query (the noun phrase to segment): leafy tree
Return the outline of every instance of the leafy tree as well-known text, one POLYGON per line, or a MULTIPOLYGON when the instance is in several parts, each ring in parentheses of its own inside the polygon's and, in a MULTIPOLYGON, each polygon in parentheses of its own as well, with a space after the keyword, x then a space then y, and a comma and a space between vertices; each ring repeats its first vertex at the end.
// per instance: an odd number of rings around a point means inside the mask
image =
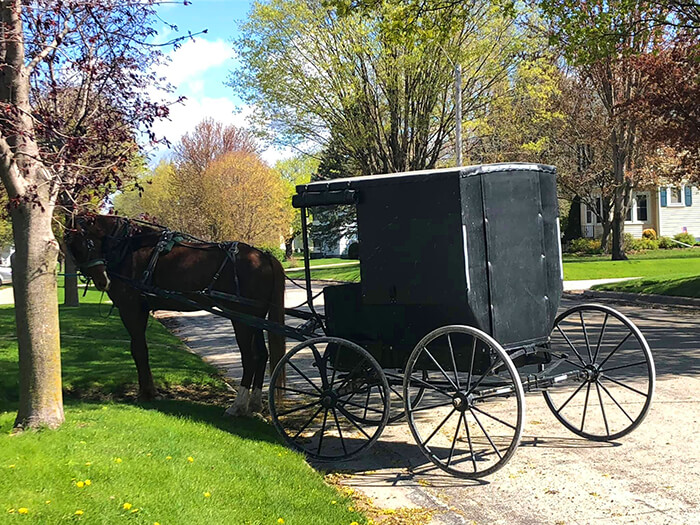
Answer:
POLYGON ((258 126, 283 144, 324 149, 334 140, 334 148, 353 160, 363 174, 433 168, 448 152, 447 144, 455 124, 453 106, 454 63, 460 63, 463 73, 462 113, 470 118, 482 113, 490 96, 491 86, 506 75, 521 44, 510 17, 505 16, 487 1, 458 4, 448 12, 426 14, 412 32, 399 31, 403 10, 400 3, 380 2, 361 12, 337 9, 320 1, 269 0, 255 5, 236 45, 242 66, 231 75, 230 84, 249 103, 256 107, 255 120, 258 126))
POLYGON ((0 179, 9 197, 14 241, 16 250, 14 284, 20 371, 20 402, 16 423, 17 427, 58 426, 64 419, 61 392, 60 351, 55 272, 58 246, 52 231, 52 218, 57 201, 65 191, 76 201, 91 199, 82 190, 87 187, 103 188, 105 192, 121 184, 120 169, 131 158, 131 149, 99 150, 99 144, 113 136, 121 142, 133 144, 133 129, 144 129, 148 134, 153 120, 167 114, 167 108, 151 100, 145 92, 159 83, 151 67, 160 60, 160 52, 146 42, 154 33, 156 0, 84 0, 72 2, 5 0, 0 3, 3 38, 0 45, 0 179))
POLYGON ((292 198, 296 193, 296 186, 309 183, 313 175, 317 173, 319 165, 319 160, 309 155, 299 155, 292 158, 278 161, 275 165, 274 168, 286 185, 288 207, 293 210, 289 234, 284 236, 285 250, 285 258, 289 259, 293 254, 293 242, 302 233, 301 224, 301 214, 300 210, 292 208, 291 203, 292 198))
POLYGON ((610 162, 613 181, 612 259, 626 259, 623 243, 624 220, 632 188, 639 183, 636 179, 641 142, 638 117, 623 109, 644 92, 645 86, 641 72, 636 65, 633 57, 654 51, 663 38, 664 26, 659 20, 669 21, 669 7, 655 2, 618 0, 610 1, 596 0, 583 4, 573 0, 540 0, 540 5, 551 26, 551 40, 563 53, 568 63, 575 67, 580 77, 593 84, 608 123, 605 136, 610 146, 610 162))

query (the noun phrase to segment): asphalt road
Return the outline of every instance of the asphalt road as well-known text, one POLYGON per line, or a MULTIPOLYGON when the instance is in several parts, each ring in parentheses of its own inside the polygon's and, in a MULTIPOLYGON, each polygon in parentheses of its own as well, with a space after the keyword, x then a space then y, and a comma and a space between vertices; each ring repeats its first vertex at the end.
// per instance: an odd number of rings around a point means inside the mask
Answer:
MULTIPOLYGON (((638 429, 616 442, 606 443, 588 441, 573 434, 555 420, 540 394, 526 395, 526 421, 520 447, 506 466, 483 481, 471 482, 451 477, 432 466, 414 444, 406 423, 401 421, 386 428, 378 443, 363 456, 349 462, 317 465, 321 469, 349 473, 341 482, 364 493, 380 507, 388 509, 411 507, 432 510, 431 524, 578 524, 599 523, 700 524, 700 311, 620 306, 613 305, 640 327, 653 351, 657 376, 655 397, 649 414, 638 429)), ((164 313, 166 324, 197 353, 223 369, 234 380, 240 376, 240 361, 229 322, 207 314, 164 313)), ((289 305, 304 294, 290 292, 289 305)), ((562 307, 574 305, 576 300, 564 299, 562 307)))

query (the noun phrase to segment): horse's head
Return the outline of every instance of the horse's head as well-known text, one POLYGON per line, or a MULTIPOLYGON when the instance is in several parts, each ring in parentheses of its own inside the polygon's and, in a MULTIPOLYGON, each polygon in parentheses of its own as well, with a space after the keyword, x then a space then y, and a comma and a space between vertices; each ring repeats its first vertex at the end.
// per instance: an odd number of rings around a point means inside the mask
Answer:
POLYGON ((71 252, 78 267, 82 273, 93 280, 98 290, 105 291, 109 290, 111 282, 107 274, 105 242, 105 238, 113 231, 115 217, 92 214, 79 214, 74 217, 73 222, 65 232, 65 244, 71 252))

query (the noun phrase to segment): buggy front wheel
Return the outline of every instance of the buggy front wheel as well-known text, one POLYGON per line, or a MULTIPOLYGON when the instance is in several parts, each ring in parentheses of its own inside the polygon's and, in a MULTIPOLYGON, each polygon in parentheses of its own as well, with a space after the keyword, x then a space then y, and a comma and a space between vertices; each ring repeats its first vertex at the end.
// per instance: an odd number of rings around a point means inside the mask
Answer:
POLYGON ((288 444, 315 459, 326 461, 346 460, 367 449, 374 444, 387 424, 389 416, 389 400, 390 392, 386 377, 378 364, 371 354, 356 344, 344 339, 332 337, 319 337, 302 342, 285 355, 275 368, 270 379, 269 405, 273 424, 288 444), (275 385, 283 373, 285 378, 284 385, 275 385))
POLYGON ((543 393, 546 403, 558 421, 575 434, 594 441, 609 441, 617 439, 633 431, 642 421, 649 411, 655 384, 655 367, 648 343, 638 328, 624 315, 610 307, 594 304, 582 304, 569 309, 556 318, 548 349, 565 361, 557 370, 579 373, 580 381, 578 386, 565 389, 553 388, 543 393))
POLYGON ((404 381, 404 403, 410 429, 420 449, 428 459, 441 469, 458 477, 476 479, 486 476, 502 468, 514 453, 520 441, 524 419, 525 404, 523 388, 515 366, 506 351, 489 335, 473 327, 454 325, 437 329, 425 336, 415 347, 407 363, 404 381), (425 390, 422 396, 414 395, 419 388, 425 390))

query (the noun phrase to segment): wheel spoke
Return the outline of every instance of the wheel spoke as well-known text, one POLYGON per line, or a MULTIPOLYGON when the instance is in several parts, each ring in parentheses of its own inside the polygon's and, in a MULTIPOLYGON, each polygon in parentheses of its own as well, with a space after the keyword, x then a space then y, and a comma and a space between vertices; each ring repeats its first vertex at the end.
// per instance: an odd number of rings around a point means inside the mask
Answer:
POLYGON ((302 427, 294 436, 291 440, 296 440, 301 434, 308 426, 318 415, 323 409, 323 406, 320 406, 318 410, 315 413, 302 427))
POLYGON ((563 404, 556 411, 557 414, 559 414, 571 400, 586 384, 585 382, 582 382, 579 386, 563 404))
POLYGON ((454 389, 458 391, 459 389, 455 384, 449 377, 445 371, 442 367, 433 356, 427 348, 428 347, 423 347, 423 350, 430 358, 435 364, 438 368, 439 370, 442 374, 452 386, 454 389))
MULTIPOLYGON (((365 363, 365 359, 363 358, 343 379, 342 383, 334 390, 338 391, 342 389, 353 376, 353 374, 357 371, 359 367, 365 363)), ((371 363, 370 366, 371 368, 371 363)))
POLYGON ((579 315, 581 322, 588 355, 591 363, 593 362, 593 355, 591 350, 588 336, 585 323, 583 316, 583 311, 579 309, 579 315))
POLYGON ((452 399, 453 396, 449 393, 434 385, 421 379, 411 377, 408 381, 417 383, 421 386, 425 387, 444 395, 452 399))
POLYGON ((372 387, 370 386, 367 391, 367 395, 365 404, 364 408, 363 419, 366 419, 367 413, 367 409, 368 411, 372 387))
POLYGON ((559 325, 555 325, 557 329, 564 338, 568 344, 570 348, 574 351, 575 354, 579 359, 581 363, 585 368, 586 364, 582 358, 578 351, 559 325))
POLYGON ((424 446, 428 445, 427 444, 435 435, 440 429, 455 412, 456 410, 454 407, 450 412, 433 431, 427 439, 421 444, 424 446))
POLYGON ((621 382, 610 377, 605 374, 600 374, 600 377, 602 377, 610 381, 636 393, 645 397, 648 397, 648 394, 640 391, 621 382))
POLYGON ((390 384, 389 387, 391 391, 392 392, 401 399, 403 399, 403 395, 398 391, 390 384))
POLYGON ((296 407, 292 409, 281 412, 280 412, 276 415, 279 417, 284 416, 309 408, 318 404, 319 404, 318 400, 301 406, 296 407))
POLYGON ((469 390, 471 387, 471 382, 473 375, 473 368, 476 350, 476 345, 477 341, 476 337, 472 337, 473 341, 471 355, 469 373, 468 371, 468 376, 467 389, 469 390))
POLYGON ((315 397, 321 397, 318 393, 301 390, 288 387, 279 386, 275 386, 275 389, 280 390, 282 390, 295 393, 307 395, 315 397))
POLYGON ((447 462, 447 467, 449 467, 452 459, 455 447, 459 432, 460 429, 461 417, 464 413, 460 413, 460 418, 458 421, 450 450, 450 451, 447 462))
POLYGON ((355 421, 353 416, 342 407, 338 406, 338 411, 353 425, 364 434, 364 435, 367 439, 371 439, 371 438, 355 421))
POLYGON ((334 409, 332 409, 332 412, 336 426, 336 427, 338 431, 344 453, 346 455, 348 454, 341 428, 338 420, 337 415, 334 409))
POLYGON ((467 436, 471 457, 472 462, 473 464, 474 472, 477 472, 476 460, 471 439, 469 428, 466 419, 465 413, 461 411, 460 416, 460 421, 458 421, 458 427, 461 420, 463 420, 467 436))
POLYGON ((453 347, 451 339, 449 332, 447 335, 449 350, 450 348, 451 359, 453 367, 456 385, 457 390, 461 390, 456 363, 453 347))
POLYGON ((328 356, 322 357, 320 353, 314 344, 308 345, 311 350, 314 357, 315 363, 317 364, 322 386, 324 390, 328 389, 327 368, 328 356), (323 369, 320 368, 323 367, 323 369))
POLYGON ((483 382, 485 378, 499 366, 499 363, 504 364, 500 357, 498 358, 477 381, 474 385, 469 388, 467 395, 473 393, 476 388, 483 382))
POLYGON ((601 395, 600 390, 598 383, 598 381, 596 381, 596 388, 599 399, 600 406, 605 426, 606 431, 606 435, 609 436, 610 434, 608 423, 601 395))
POLYGON ((611 358, 613 354, 615 354, 618 349, 623 345, 632 334, 631 330, 624 338, 610 353, 602 362, 598 365, 599 369, 603 367, 606 362, 611 358))
POLYGON ((508 427, 516 431, 516 427, 486 412, 482 410, 475 406, 474 406, 470 408, 477 411, 482 414, 508 427))
POLYGON ((589 382, 588 381, 583 411, 581 425, 580 431, 583 432, 587 410, 588 398, 589 400, 590 387, 591 383, 589 382))
POLYGON ((328 408, 326 408, 324 412, 323 422, 319 439, 319 442, 317 450, 317 455, 320 455, 321 451, 322 444, 325 433, 327 418, 328 412, 328 408))
POLYGON ((612 395, 610 392, 602 383, 598 382, 599 385, 615 404, 624 414, 630 421, 632 423, 634 423, 634 421, 619 403, 612 395))
POLYGON ((482 431, 494 450, 500 459, 502 459, 502 456, 487 432, 483 426, 475 413, 474 413, 472 408, 470 406, 470 412, 476 421, 481 430, 482 431))
POLYGON ((596 363, 599 352, 603 338, 609 316, 609 312, 606 312, 605 316, 599 337, 596 347, 593 360, 593 364, 595 364, 596 363))
POLYGON ((369 397, 367 402, 364 406, 360 404, 352 402, 346 401, 340 401, 338 402, 344 406, 349 405, 357 408, 364 409, 363 419, 366 418, 367 412, 368 411, 379 413, 383 413, 383 411, 368 406, 369 404, 369 397))
POLYGON ((315 383, 313 383, 293 362, 292 364, 291 360, 288 360, 287 363, 290 366, 304 379, 320 394, 322 395, 322 392, 315 383))
POLYGON ((600 373, 616 370, 633 367, 635 366, 639 366, 643 365, 648 366, 648 361, 644 360, 646 361, 641 361, 629 364, 617 366, 615 367, 603 369, 599 370, 600 373))
POLYGON ((411 411, 415 412, 420 411, 432 409, 441 407, 448 406, 452 404, 451 402, 444 402, 442 403, 441 403, 425 406, 415 408, 411 407, 411 411))

